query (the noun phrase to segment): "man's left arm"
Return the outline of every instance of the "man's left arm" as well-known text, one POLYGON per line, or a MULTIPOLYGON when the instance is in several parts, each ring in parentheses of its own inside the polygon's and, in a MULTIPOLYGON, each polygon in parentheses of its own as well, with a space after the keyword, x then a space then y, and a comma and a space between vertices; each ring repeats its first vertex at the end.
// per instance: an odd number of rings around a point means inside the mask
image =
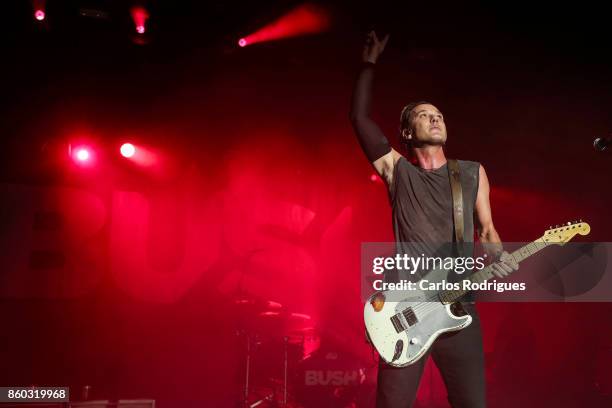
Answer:
POLYGON ((498 261, 492 265, 494 275, 500 278, 503 278, 513 271, 518 269, 518 264, 503 248, 500 237, 495 228, 493 223, 489 196, 490 188, 487 176, 482 164, 479 169, 479 186, 477 194, 475 209, 477 226, 479 239, 485 249, 487 256, 498 261))

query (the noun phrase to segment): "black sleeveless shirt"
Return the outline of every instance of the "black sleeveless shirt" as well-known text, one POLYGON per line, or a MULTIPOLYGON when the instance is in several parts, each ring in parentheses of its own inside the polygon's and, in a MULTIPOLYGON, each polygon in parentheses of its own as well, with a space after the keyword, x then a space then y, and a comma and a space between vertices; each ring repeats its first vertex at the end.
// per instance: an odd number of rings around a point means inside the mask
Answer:
MULTIPOLYGON (((453 205, 447 163, 437 169, 426 170, 413 165, 405 157, 401 157, 395 165, 393 179, 389 189, 393 226, 398 253, 413 256, 436 256, 445 257, 452 256, 452 244, 454 240, 453 205)), ((464 212, 464 242, 473 242, 474 234, 474 211, 479 182, 479 170, 480 164, 476 162, 459 160, 464 212)), ((472 245, 467 245, 464 256, 472 256, 472 245)))

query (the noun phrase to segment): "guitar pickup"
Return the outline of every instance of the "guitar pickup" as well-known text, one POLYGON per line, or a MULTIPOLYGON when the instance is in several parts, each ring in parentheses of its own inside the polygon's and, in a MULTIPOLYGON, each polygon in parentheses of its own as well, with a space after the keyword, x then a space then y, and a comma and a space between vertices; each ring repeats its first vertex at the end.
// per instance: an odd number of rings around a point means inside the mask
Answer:
POLYGON ((400 318, 399 314, 395 314, 397 315, 393 315, 390 319, 397 333, 400 333, 406 330, 406 328, 400 318))
POLYGON ((410 307, 405 309, 401 312, 409 326, 412 326, 418 322, 418 320, 413 310, 410 307))

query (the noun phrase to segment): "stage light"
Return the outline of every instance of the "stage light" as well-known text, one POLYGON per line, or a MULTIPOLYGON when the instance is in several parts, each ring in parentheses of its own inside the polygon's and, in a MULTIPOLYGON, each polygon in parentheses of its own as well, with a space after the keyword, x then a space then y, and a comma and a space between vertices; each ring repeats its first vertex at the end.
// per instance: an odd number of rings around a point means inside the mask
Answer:
POLYGON ((33 11, 33 17, 34 17, 36 21, 41 22, 46 19, 46 0, 31 0, 32 7, 33 11))
POLYGON ((84 143, 80 143, 74 144, 70 143, 68 146, 68 157, 79 167, 91 167, 95 165, 96 161, 96 154, 94 150, 91 145, 84 143))
POLYGON ((136 149, 134 145, 130 143, 124 143, 120 148, 120 152, 122 156, 126 158, 130 158, 134 156, 136 149))
POLYGON ((36 21, 41 22, 46 19, 46 11, 45 13, 46 5, 46 0, 32 0, 33 15, 36 21))
POLYGON ((136 32, 143 35, 146 31, 146 21, 149 17, 147 10, 142 7, 133 7, 131 10, 131 14, 135 25, 136 32))
POLYGON ((129 142, 124 142, 126 143, 122 143, 119 149, 121 156, 127 159, 132 163, 137 166, 144 168, 149 167, 149 168, 153 167, 159 163, 158 156, 149 146, 139 144, 135 145, 129 142))
POLYGON ((90 154, 88 150, 83 148, 80 148, 76 150, 75 154, 75 158, 80 161, 83 162, 89 160, 90 156, 90 154))
POLYGON ((377 174, 376 173, 372 173, 369 177, 369 181, 376 184, 380 184, 383 183, 383 179, 377 174))
POLYGON ((311 34, 320 33, 325 31, 330 27, 331 19, 329 12, 321 6, 307 3, 299 6, 290 11, 273 22, 265 26, 253 33, 245 37, 240 39, 239 44, 242 47, 260 42, 270 41, 311 34))

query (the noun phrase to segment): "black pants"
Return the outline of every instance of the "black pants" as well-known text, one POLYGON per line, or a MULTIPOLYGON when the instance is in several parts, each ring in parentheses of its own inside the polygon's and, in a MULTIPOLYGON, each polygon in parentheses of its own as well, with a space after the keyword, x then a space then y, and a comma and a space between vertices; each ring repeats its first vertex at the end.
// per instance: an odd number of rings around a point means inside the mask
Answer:
POLYGON ((453 408, 482 408, 486 407, 485 391, 484 356, 483 352, 480 322, 477 312, 473 304, 464 304, 464 308, 473 318, 472 324, 462 330, 442 335, 434 343, 428 354, 412 365, 402 368, 392 367, 383 362, 379 365, 377 391, 377 408, 410 408, 415 400, 419 383, 427 358, 431 355, 439 370, 447 388, 448 400, 453 408))

